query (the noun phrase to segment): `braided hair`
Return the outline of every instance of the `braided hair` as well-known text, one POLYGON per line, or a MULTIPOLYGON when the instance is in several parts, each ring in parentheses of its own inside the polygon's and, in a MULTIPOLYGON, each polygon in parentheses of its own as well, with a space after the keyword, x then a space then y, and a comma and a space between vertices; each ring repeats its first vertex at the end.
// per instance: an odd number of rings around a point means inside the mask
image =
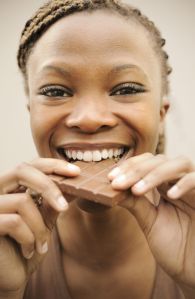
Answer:
MULTIPOLYGON (((161 64, 162 76, 162 81, 163 85, 162 90, 164 96, 169 93, 169 83, 168 76, 172 70, 168 62, 168 56, 166 52, 163 48, 165 44, 165 39, 163 39, 160 32, 156 27, 154 23, 141 13, 141 11, 128 4, 124 3, 119 0, 50 0, 38 9, 38 10, 26 23, 23 31, 22 32, 17 57, 18 65, 25 79, 27 78, 26 67, 29 56, 36 42, 50 26, 60 19, 75 12, 100 10, 102 9, 115 12, 127 19, 130 19, 143 26, 149 34, 152 41, 153 47, 159 58, 161 64)), ((164 134, 159 137, 159 143, 157 147, 157 153, 160 153, 164 151, 165 141, 164 134)))

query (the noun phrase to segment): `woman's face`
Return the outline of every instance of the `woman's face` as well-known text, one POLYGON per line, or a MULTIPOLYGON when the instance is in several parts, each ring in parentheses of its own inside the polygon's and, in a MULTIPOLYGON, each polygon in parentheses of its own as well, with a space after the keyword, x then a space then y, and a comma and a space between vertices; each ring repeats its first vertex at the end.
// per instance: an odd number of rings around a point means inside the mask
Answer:
POLYGON ((41 157, 51 157, 63 159, 77 159, 89 161, 93 160, 98 161, 108 157, 121 155, 126 149, 132 149, 131 155, 136 155, 146 152, 155 152, 166 109, 161 100, 162 90, 161 66, 157 55, 153 49, 151 40, 144 28, 115 14, 104 11, 97 11, 92 13, 84 12, 76 13, 60 20, 49 28, 43 36, 39 39, 30 55, 27 68, 29 92, 29 104, 32 132, 37 149, 41 157))

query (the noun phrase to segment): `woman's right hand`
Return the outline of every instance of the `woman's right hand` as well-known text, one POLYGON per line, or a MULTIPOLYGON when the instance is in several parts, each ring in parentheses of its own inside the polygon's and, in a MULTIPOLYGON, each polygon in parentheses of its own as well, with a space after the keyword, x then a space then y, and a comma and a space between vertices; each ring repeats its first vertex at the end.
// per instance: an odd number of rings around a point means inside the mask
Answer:
POLYGON ((0 176, 0 270, 0 299, 2 294, 5 294, 17 292, 24 289, 30 275, 38 266, 43 257, 47 253, 49 238, 59 212, 63 212, 67 209, 68 205, 60 190, 48 175, 55 174, 65 176, 76 176, 80 173, 80 169, 76 166, 62 160, 46 158, 39 158, 30 163, 23 163, 12 170, 0 176), (37 206, 30 195, 26 190, 32 190, 41 196, 43 200, 41 207, 37 206))

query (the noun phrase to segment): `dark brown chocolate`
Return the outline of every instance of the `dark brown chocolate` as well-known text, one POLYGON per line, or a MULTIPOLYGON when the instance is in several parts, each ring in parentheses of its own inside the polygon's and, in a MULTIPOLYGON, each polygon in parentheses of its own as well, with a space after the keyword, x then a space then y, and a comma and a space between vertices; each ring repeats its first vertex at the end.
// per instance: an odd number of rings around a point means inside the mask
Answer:
POLYGON ((99 162, 88 162, 78 161, 73 163, 81 168, 81 173, 79 176, 72 178, 67 178, 56 176, 52 176, 53 181, 58 185, 64 195, 68 194, 76 197, 85 199, 113 207, 114 206, 129 196, 129 190, 123 191, 114 190, 112 187, 110 182, 107 177, 108 173, 110 172, 112 168, 116 167, 117 163, 114 159, 106 159, 108 160, 103 160, 99 162))

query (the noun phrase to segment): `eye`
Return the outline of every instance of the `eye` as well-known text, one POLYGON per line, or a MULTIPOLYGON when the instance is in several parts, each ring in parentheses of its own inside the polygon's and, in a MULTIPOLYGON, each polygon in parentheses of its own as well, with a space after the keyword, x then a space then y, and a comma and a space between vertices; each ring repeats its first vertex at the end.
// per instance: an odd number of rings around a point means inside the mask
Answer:
POLYGON ((111 96, 117 96, 134 95, 139 93, 143 93, 146 92, 146 88, 141 84, 132 82, 130 83, 124 83, 116 86, 112 91, 110 95, 111 96))
POLYGON ((39 94, 45 96, 45 97, 54 98, 60 98, 69 97, 73 96, 72 92, 67 88, 66 88, 62 86, 54 85, 52 86, 46 86, 40 89, 40 90, 39 94))

